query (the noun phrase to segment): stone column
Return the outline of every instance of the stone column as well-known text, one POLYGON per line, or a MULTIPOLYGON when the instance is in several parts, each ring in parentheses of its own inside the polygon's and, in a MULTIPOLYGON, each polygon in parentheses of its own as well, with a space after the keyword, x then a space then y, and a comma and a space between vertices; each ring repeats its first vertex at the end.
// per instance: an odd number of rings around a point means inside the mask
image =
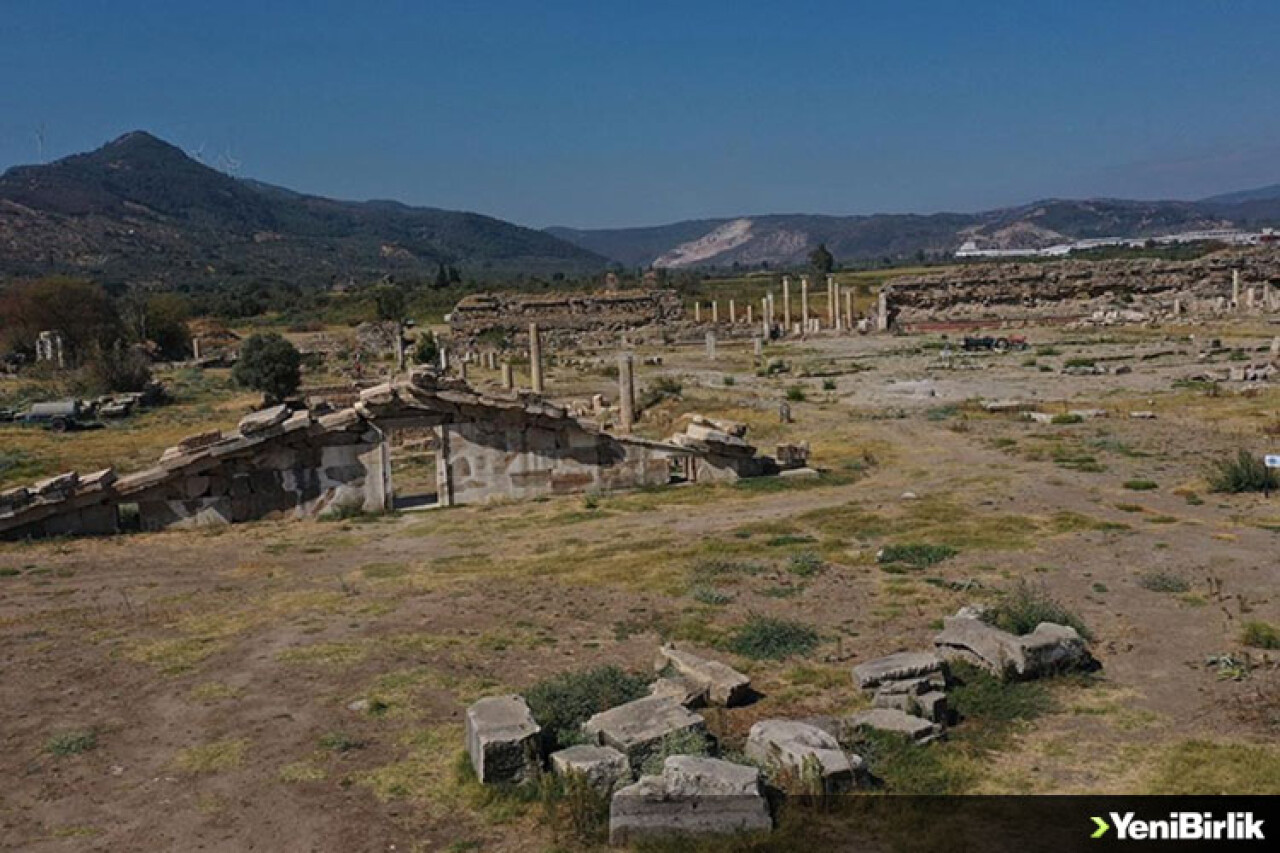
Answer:
POLYGON ((623 433, 631 433, 634 421, 634 387, 633 358, 631 353, 622 353, 619 357, 619 394, 620 428, 623 433))
POLYGON ((706 346, 706 354, 708 359, 714 361, 716 358, 716 337, 714 331, 708 331, 705 338, 706 346))
POLYGON ((772 321, 771 299, 768 295, 762 300, 761 323, 763 333, 766 339, 770 336, 772 321))
POLYGON ((512 390, 514 386, 513 369, 511 363, 504 361, 501 365, 501 383, 504 389, 508 390, 512 390))
POLYGON ((459 367, 458 371, 460 379, 465 382, 467 381, 468 367, 468 362, 466 358, 464 358, 459 361, 459 367))
POLYGON ((1245 291, 1245 305, 1247 309, 1251 310, 1255 308, 1256 304, 1256 288, 1253 286, 1248 286, 1245 291))
POLYGON ((826 278, 827 288, 827 298, 828 326, 833 330, 837 328, 838 324, 838 298, 835 280, 833 275, 828 274, 826 278))
POLYGON ((841 302, 841 288, 838 283, 833 286, 834 304, 833 310, 834 316, 834 328, 838 331, 844 328, 843 313, 841 302))
POLYGON ((753 345, 754 355, 759 356, 763 355, 763 339, 758 337, 753 338, 753 345))
POLYGON ((448 349, 442 344, 440 344, 438 352, 438 359, 439 369, 441 373, 446 373, 449 369, 450 365, 450 361, 448 349))
POLYGON ((730 299, 728 303, 729 313, 729 322, 731 325, 736 323, 736 308, 734 299, 730 299))
POLYGON ((789 334, 792 326, 790 295, 790 276, 784 276, 782 285, 783 301, 783 321, 784 333, 789 334))
POLYGON ((201 348, 200 339, 198 336, 192 338, 193 359, 197 361, 201 358, 201 348))
POLYGON ((888 330, 888 306, 887 293, 882 289, 878 293, 876 325, 876 330, 882 332, 888 330))
POLYGON ((718 301, 713 300, 711 304, 712 310, 712 323, 717 325, 719 321, 718 308, 718 301))
POLYGON ((853 288, 845 288, 845 295, 846 329, 851 332, 854 330, 853 288))
POLYGON ((1239 269, 1232 269, 1232 284, 1231 305, 1232 309, 1238 309, 1240 306, 1240 276, 1239 269))
POLYGON ((746 323, 750 326, 753 322, 753 307, 749 302, 746 307, 746 323))
POLYGON ((700 300, 695 302, 695 323, 701 323, 701 305, 700 300))
POLYGON ((541 353, 540 332, 537 323, 531 323, 529 331, 529 345, 531 380, 532 391, 537 394, 544 394, 544 380, 541 353))
POLYGON ((801 276, 801 307, 802 329, 806 334, 810 327, 809 301, 808 297, 809 291, 809 280, 807 275, 801 276))

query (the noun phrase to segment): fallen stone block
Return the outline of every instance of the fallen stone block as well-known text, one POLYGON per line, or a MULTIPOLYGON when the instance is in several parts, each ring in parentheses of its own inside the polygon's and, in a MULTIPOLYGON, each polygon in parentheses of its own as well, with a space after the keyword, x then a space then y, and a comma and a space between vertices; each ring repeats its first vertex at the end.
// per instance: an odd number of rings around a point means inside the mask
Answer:
POLYGON ((804 774, 811 772, 811 768, 820 774, 823 791, 829 793, 846 791, 854 787, 857 775, 861 772, 863 763, 860 757, 846 754, 834 736, 824 729, 803 722, 788 720, 764 720, 754 724, 750 730, 744 753, 750 758, 761 763, 778 767, 804 781, 804 774))
POLYGON ((213 430, 184 438, 176 445, 177 449, 182 452, 192 452, 217 443, 222 440, 223 436, 220 430, 213 430))
POLYGON ((707 704, 708 698, 708 686, 695 684, 686 679, 678 678, 658 678, 650 687, 650 695, 656 697, 663 697, 672 699, 687 708, 701 707, 707 704))
POLYGON ((898 681, 943 672, 944 662, 938 655, 932 652, 900 652, 856 665, 853 669, 853 679, 861 689, 871 689, 887 681, 898 681))
POLYGON ((648 757, 660 747, 664 738, 683 733, 705 737, 706 732, 704 717, 690 711, 670 697, 650 696, 627 703, 594 715, 584 725, 584 732, 598 745, 613 747, 624 753, 633 767, 640 767, 648 757))
POLYGON ((588 745, 575 745, 551 754, 550 759, 551 769, 558 775, 580 774, 591 787, 604 794, 611 794, 615 787, 622 783, 632 781, 631 768, 624 754, 612 748, 588 745))
POLYGON ((753 696, 749 677, 720 662, 707 659, 668 645, 660 648, 656 666, 660 672, 669 666, 686 681, 698 686, 706 688, 708 701, 713 705, 729 707, 745 703, 753 696))
POLYGON ((800 467, 798 468, 785 469, 778 472, 779 477, 791 479, 817 479, 821 476, 819 471, 810 467, 800 467))
POLYGON ((1031 634, 1021 637, 1026 662, 1024 671, 1018 674, 1028 677, 1065 671, 1088 666, 1092 660, 1087 650, 1085 641, 1073 627, 1042 621, 1031 634))
POLYGON ((465 724, 467 748, 478 779, 483 783, 521 782, 534 776, 540 764, 540 729, 523 698, 517 695, 482 698, 467 708, 465 724))
POLYGON ((662 775, 642 777, 637 783, 616 791, 611 801, 609 842, 614 846, 658 841, 683 840, 772 830, 772 822, 758 769, 715 759, 690 756, 673 756, 666 759, 662 775))
POLYGON ((241 434, 246 436, 257 432, 261 432, 284 422, 290 415, 289 408, 283 404, 264 409, 247 415, 239 421, 238 429, 241 434))
POLYGON ((42 499, 62 499, 74 491, 78 484, 80 478, 76 472, 67 472, 62 474, 41 480, 32 485, 31 491, 42 499))
POLYGON ((875 708, 851 716, 842 721, 845 732, 855 732, 859 730, 870 729, 902 735, 917 743, 927 743, 941 736, 941 727, 929 720, 906 713, 900 710, 883 708, 875 708))
POLYGON ((1147 410, 1143 410, 1139 411, 1132 411, 1128 414, 1131 419, 1156 419, 1157 416, 1155 412, 1147 410))
POLYGON ((966 660, 984 668, 1001 678, 1033 678, 1040 675, 1086 665, 1091 662, 1083 638, 1071 627, 1042 622, 1032 634, 1019 637, 976 619, 949 616, 944 622, 944 630, 935 637, 935 644, 940 654, 946 658, 966 660))

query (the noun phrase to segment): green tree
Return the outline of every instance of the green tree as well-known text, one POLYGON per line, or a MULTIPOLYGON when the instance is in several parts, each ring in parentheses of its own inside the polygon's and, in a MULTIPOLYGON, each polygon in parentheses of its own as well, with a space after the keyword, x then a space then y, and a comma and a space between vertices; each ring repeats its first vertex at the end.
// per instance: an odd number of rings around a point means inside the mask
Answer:
POLYGON ((375 289, 374 296, 378 320, 394 323, 397 370, 404 370, 404 359, 403 320, 406 309, 406 296, 404 290, 394 284, 384 284, 375 289))
POLYGON ((449 276, 443 263, 438 265, 438 267, 433 284, 436 289, 441 289, 449 286, 449 276))
POLYGON ((146 303, 148 338, 155 343, 164 357, 171 360, 187 359, 191 351, 191 335, 187 324, 191 314, 188 298, 176 293, 158 293, 150 296, 146 303))
POLYGON ((60 331, 63 337, 68 358, 74 363, 85 361, 93 355, 96 347, 109 348, 124 334, 124 328, 114 305, 106 291, 98 285, 84 280, 62 277, 52 277, 15 284, 0 293, 0 347, 31 351, 40 332, 46 330, 60 331))
POLYGON ((820 243, 809 255, 810 264, 815 273, 824 276, 832 272, 835 265, 834 257, 826 247, 824 243, 820 243))
POLYGON ((414 359, 418 364, 436 365, 439 358, 439 345, 433 332, 425 331, 418 338, 414 353, 414 359))
POLYGON ((262 392, 268 403, 277 402, 295 394, 301 383, 301 355, 291 343, 276 332, 254 334, 242 344, 238 359, 232 371, 232 378, 240 385, 262 392))

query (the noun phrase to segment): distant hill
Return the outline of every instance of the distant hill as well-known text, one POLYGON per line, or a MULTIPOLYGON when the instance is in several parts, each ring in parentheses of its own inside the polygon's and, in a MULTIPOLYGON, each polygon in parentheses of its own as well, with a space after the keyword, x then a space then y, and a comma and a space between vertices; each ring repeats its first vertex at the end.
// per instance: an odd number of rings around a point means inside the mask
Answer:
POLYGON ((94 151, 43 165, 14 167, 0 176, 0 278, 55 273, 83 274, 106 280, 152 280, 175 284, 200 284, 255 279, 318 285, 380 276, 431 277, 442 262, 483 276, 486 272, 581 273, 603 269, 605 258, 545 233, 477 214, 413 207, 389 201, 347 202, 302 194, 254 181, 234 178, 197 162, 176 147, 145 132, 135 130, 94 151))
POLYGON ((1026 205, 971 214, 951 213, 853 216, 771 215, 687 221, 656 227, 603 230, 552 228, 547 232, 630 267, 653 266, 673 268, 747 266, 790 266, 804 263, 811 249, 823 242, 840 263, 910 259, 919 255, 949 255, 969 240, 982 249, 1035 249, 1083 239, 1107 237, 1153 237, 1179 232, 1232 227, 1254 228, 1280 224, 1280 191, 1274 199, 1260 190, 1202 202, 1104 199, 1069 200, 1049 199, 1026 205))

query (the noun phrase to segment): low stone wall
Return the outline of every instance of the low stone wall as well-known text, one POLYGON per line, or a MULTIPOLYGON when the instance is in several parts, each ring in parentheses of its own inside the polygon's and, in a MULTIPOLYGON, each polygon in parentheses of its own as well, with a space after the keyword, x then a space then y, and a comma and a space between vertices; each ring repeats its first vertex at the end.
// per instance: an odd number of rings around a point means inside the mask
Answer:
POLYGON ((477 294, 465 297, 454 307, 449 319, 452 332, 458 338, 472 338, 496 328, 520 335, 526 334, 530 323, 537 323, 542 331, 553 336, 565 332, 619 332, 651 325, 679 322, 685 315, 679 295, 673 290, 623 290, 600 293, 535 295, 513 293, 477 294))

